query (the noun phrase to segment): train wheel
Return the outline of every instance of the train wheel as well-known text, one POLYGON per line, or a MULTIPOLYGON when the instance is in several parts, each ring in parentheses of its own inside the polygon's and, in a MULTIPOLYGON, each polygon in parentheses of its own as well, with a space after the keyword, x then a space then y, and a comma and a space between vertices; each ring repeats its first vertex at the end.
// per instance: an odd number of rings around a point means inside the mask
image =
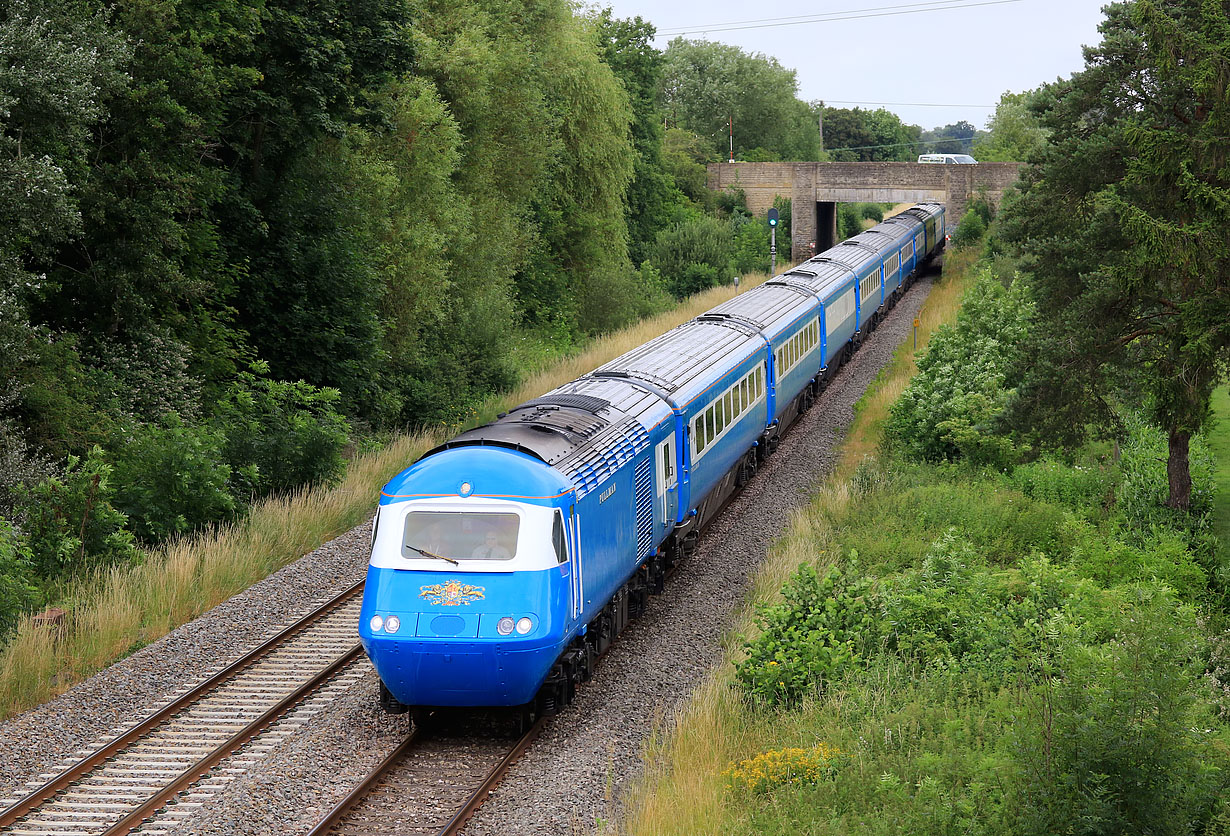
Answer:
POLYGON ((380 680, 379 687, 379 703, 382 710, 388 714, 403 714, 411 708, 402 703, 395 698, 384 683, 380 680))
POLYGON ((517 735, 524 735, 534 724, 537 720, 539 715, 535 702, 532 702, 514 709, 514 724, 517 735))

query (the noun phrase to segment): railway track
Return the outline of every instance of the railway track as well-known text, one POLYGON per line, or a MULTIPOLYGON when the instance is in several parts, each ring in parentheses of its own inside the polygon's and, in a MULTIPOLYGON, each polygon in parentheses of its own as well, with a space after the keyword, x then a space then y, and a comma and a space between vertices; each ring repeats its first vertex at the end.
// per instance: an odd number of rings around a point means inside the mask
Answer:
POLYGON ((54 774, 41 775, 24 796, 0 802, 0 833, 22 836, 119 836, 140 827, 143 833, 173 833, 177 824, 190 817, 367 672, 370 667, 355 634, 363 586, 360 581, 118 736, 86 752, 54 774))
POLYGON ((484 732, 442 738, 417 729, 311 830, 307 836, 385 836, 389 833, 455 835, 511 766, 540 733, 545 721, 542 717, 516 740, 484 732))

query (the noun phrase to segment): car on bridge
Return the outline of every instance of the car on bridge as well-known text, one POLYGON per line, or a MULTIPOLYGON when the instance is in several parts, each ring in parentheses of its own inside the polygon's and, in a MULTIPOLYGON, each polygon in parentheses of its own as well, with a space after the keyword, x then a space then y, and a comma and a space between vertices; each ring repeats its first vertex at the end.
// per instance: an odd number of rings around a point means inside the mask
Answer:
POLYGON ((929 153, 918 155, 917 163, 949 164, 977 164, 977 160, 971 156, 966 154, 929 153))

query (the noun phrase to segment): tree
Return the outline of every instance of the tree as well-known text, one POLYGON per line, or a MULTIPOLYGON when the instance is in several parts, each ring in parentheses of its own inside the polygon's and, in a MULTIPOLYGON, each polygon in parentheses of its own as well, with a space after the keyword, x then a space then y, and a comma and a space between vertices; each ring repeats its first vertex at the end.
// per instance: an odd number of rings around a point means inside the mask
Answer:
POLYGON ((923 151, 933 153, 970 154, 975 137, 978 132, 974 125, 965 120, 921 133, 921 139, 928 142, 925 148, 920 147, 923 151))
POLYGON ((667 119, 674 126, 689 130, 704 138, 725 160, 729 141, 729 120, 733 118, 735 154, 755 151, 756 158, 774 157, 784 160, 815 160, 819 154, 819 129, 809 106, 797 98, 797 80, 795 71, 786 69, 775 59, 759 54, 747 54, 737 47, 713 42, 676 38, 670 42, 665 54, 665 106, 667 119))
POLYGON ((1090 423, 1106 422, 1114 381, 1130 374, 1133 388, 1126 398, 1139 398, 1169 436, 1167 506, 1183 510, 1191 506, 1188 440, 1207 423, 1211 392, 1230 360, 1230 192, 1230 62, 1230 19, 1223 4, 1201 0, 1137 0, 1107 7, 1100 46, 1086 50, 1086 69, 1054 88, 1055 100, 1042 117, 1052 141, 1023 176, 1020 199, 1006 206, 1005 237, 1015 245, 1031 278, 1040 313, 1029 363, 1013 413, 1022 426, 1045 427, 1070 439, 1090 423))
POLYGON ((1045 85, 1034 90, 1017 93, 1005 92, 1001 96, 994 115, 987 121, 988 132, 975 140, 971 153, 980 161, 1025 161, 1045 146, 1049 132, 1040 122, 1038 112, 1046 110, 1051 88, 1045 85))
POLYGON ((885 109, 869 110, 858 108, 828 108, 822 105, 824 121, 824 144, 835 161, 885 161, 892 160, 907 161, 916 158, 916 144, 921 132, 917 126, 904 125, 898 116, 885 109))
POLYGON ((632 111, 631 134, 634 152, 634 177, 629 185, 625 209, 629 236, 629 254, 634 264, 642 261, 658 230, 667 225, 671 205, 675 200, 672 181, 665 169, 662 156, 664 134, 662 108, 663 55, 651 45, 656 31, 652 24, 640 19, 615 19, 607 7, 594 20, 602 60, 610 67, 628 95, 632 111))

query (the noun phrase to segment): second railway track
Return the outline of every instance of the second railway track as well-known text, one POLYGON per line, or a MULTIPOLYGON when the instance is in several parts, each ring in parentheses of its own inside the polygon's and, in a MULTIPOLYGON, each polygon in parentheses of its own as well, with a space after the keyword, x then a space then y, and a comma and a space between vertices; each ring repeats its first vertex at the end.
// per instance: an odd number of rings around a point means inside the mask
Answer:
POLYGON ((355 635, 363 585, 360 581, 112 740, 91 748, 44 780, 31 782, 23 796, 5 800, 0 815, 0 832, 20 836, 119 836, 141 826, 143 833, 173 833, 177 824, 195 812, 370 669, 355 635))

